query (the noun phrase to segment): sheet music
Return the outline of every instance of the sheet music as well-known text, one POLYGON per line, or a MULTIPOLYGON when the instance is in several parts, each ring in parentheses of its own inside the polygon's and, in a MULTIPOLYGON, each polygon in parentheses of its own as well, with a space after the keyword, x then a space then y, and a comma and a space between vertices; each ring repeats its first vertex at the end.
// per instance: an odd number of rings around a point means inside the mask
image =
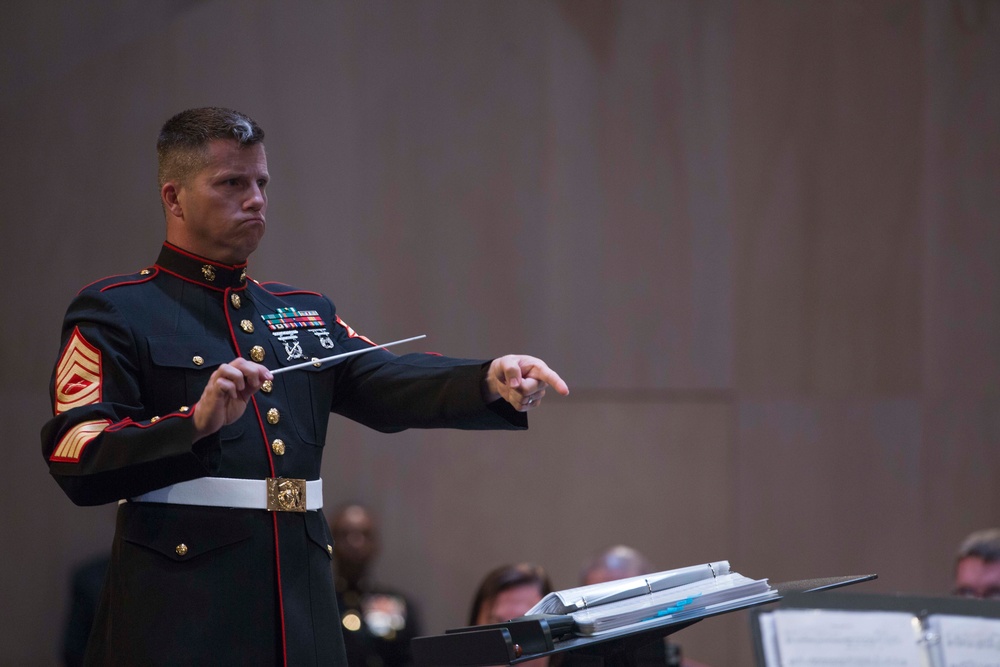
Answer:
POLYGON ((769 587, 766 579, 754 580, 737 573, 730 573, 718 577, 622 600, 600 605, 570 614, 576 625, 576 633, 585 636, 595 636, 630 625, 673 618, 686 618, 706 615, 714 609, 719 611, 755 600, 763 601, 778 594, 769 587))
POLYGON ((920 623, 912 614, 899 612, 780 609, 772 612, 774 632, 773 646, 778 656, 780 667, 928 667, 927 655, 920 641, 923 635, 920 623))
POLYGON ((1000 619, 969 616, 945 615, 931 615, 927 620, 928 631, 936 637, 937 648, 942 667, 1000 667, 1000 619))
POLYGON ((528 615, 544 613, 564 614, 592 607, 685 585, 698 581, 707 581, 730 573, 730 565, 728 561, 719 561, 653 573, 607 582, 557 591, 550 593, 525 614, 528 615))

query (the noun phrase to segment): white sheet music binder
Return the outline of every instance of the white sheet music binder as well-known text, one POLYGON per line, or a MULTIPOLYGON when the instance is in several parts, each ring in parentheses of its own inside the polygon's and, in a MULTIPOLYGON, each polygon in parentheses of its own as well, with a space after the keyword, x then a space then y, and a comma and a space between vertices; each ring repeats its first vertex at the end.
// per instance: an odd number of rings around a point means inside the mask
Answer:
POLYGON ((1000 618, 977 616, 972 613, 935 613, 932 603, 918 612, 898 609, 899 604, 888 605, 896 609, 860 608, 840 609, 829 608, 781 608, 756 614, 759 647, 758 660, 766 667, 841 667, 854 666, 877 667, 1000 667, 1000 618))

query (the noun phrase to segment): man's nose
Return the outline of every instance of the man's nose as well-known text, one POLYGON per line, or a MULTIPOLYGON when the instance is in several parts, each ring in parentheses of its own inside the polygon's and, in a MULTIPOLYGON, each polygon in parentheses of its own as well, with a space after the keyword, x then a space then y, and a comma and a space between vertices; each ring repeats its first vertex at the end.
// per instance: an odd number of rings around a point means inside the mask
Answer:
POLYGON ((262 189, 257 185, 255 184, 251 186, 251 190, 249 196, 244 205, 245 207, 251 210, 261 210, 266 203, 266 197, 262 189))

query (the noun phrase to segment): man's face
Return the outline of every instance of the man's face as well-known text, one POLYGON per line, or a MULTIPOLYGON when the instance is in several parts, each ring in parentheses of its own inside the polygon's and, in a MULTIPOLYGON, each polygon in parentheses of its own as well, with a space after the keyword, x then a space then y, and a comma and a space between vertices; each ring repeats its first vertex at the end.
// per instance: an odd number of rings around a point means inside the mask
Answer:
POLYGON ((335 555, 341 564, 364 568, 373 557, 377 550, 374 522, 366 510, 358 506, 349 506, 335 520, 331 530, 334 541, 335 555))
MULTIPOLYGON (((269 178, 264 147, 260 143, 244 147, 233 140, 219 139, 208 142, 206 166, 183 182, 174 183, 177 207, 174 218, 168 225, 168 241, 190 252, 227 264, 243 263, 256 248, 264 233, 267 202, 265 191, 269 178)), ((165 200, 169 199, 169 183, 164 186, 165 200)))
POLYGON ((970 556, 959 560, 956 567, 954 594, 969 597, 997 600, 1000 600, 1000 561, 994 562, 988 562, 976 556, 970 556))

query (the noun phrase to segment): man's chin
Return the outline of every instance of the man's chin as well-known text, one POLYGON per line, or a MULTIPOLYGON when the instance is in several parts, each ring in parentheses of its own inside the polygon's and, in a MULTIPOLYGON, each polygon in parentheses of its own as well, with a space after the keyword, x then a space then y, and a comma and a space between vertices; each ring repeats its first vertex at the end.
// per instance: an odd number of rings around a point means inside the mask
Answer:
POLYGON ((240 250, 243 258, 240 263, 247 261, 252 254, 256 251, 264 234, 264 223, 259 223, 259 226, 255 226, 254 231, 258 232, 254 234, 247 234, 243 246, 240 250))

